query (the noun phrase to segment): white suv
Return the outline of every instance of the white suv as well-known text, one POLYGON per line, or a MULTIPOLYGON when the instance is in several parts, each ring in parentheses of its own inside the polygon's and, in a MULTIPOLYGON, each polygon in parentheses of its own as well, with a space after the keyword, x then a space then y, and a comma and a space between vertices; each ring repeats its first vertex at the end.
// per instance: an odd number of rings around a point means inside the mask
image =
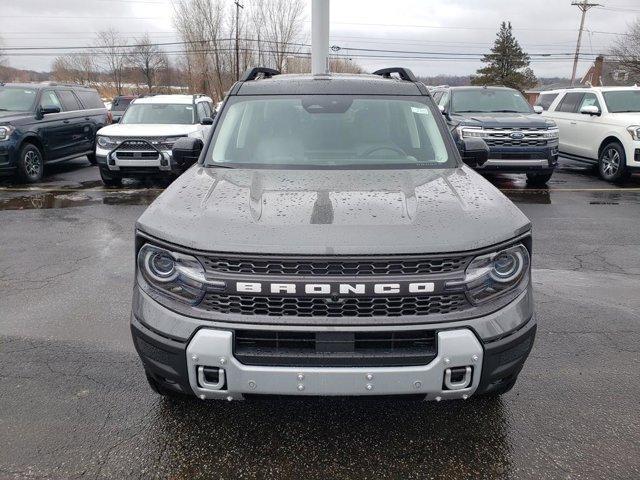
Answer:
POLYGON ((211 98, 201 95, 157 95, 139 98, 131 102, 119 123, 110 125, 97 131, 96 150, 96 157, 102 179, 105 185, 110 186, 120 185, 123 177, 143 177, 154 175, 174 176, 181 173, 184 166, 173 161, 171 151, 173 145, 179 138, 188 136, 203 139, 212 123, 215 112, 211 98))
POLYGON ((542 94, 556 96, 548 108, 541 114, 557 122, 560 133, 559 149, 560 154, 574 160, 597 165, 602 179, 614 182, 623 180, 631 173, 640 172, 640 87, 587 87, 558 90, 542 94))

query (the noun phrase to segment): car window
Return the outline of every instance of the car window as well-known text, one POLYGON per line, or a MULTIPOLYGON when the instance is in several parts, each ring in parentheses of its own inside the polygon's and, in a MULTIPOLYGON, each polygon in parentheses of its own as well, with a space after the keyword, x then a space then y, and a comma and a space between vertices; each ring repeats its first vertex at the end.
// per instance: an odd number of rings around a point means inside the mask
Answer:
POLYGON ((71 90, 58 90, 57 93, 63 106, 65 111, 72 111, 81 110, 81 107, 77 99, 71 90))
POLYGON ((196 104, 196 107, 198 119, 200 122, 204 118, 208 116, 205 107, 205 102, 200 102, 196 104))
POLYGON ((438 104, 440 99, 442 96, 444 92, 440 91, 433 94, 433 98, 436 104, 438 104))
POLYGON ((119 97, 117 97, 113 100, 111 110, 114 111, 122 111, 126 110, 126 109, 133 100, 133 98, 119 97))
POLYGON ((599 102, 596 95, 593 93, 586 93, 583 98, 577 111, 581 111, 583 107, 591 106, 595 106, 601 109, 599 102))
POLYGON ((0 111, 31 111, 34 105, 37 93, 37 90, 28 88, 8 87, 0 86, 0 111))
POLYGON ((85 109, 105 108, 104 104, 101 99, 97 91, 91 90, 76 90, 76 94, 79 98, 83 105, 85 109))
POLYGON ((120 123, 123 124, 194 124, 194 108, 193 104, 171 104, 149 103, 132 103, 125 112, 120 123))
POLYGON ((495 112, 499 113, 503 112, 508 113, 532 113, 531 107, 519 91, 515 90, 509 89, 476 88, 474 89, 467 89, 455 90, 452 94, 451 111, 455 113, 491 113, 495 112))
POLYGON ((553 102, 558 96, 558 93, 548 93, 546 94, 540 94, 537 101, 535 105, 538 106, 542 106, 543 110, 547 111, 553 102))
POLYGON ((605 102, 610 113, 636 112, 640 112, 640 89, 635 89, 633 90, 620 90, 605 92, 603 94, 605 102))
POLYGON ((207 165, 224 164, 239 164, 243 166, 282 168, 286 166, 292 167, 349 168, 382 166, 404 166, 408 168, 450 165, 455 166, 455 156, 449 156, 442 133, 431 109, 426 102, 427 97, 413 97, 409 98, 387 97, 379 98, 332 95, 236 97, 228 99, 207 160, 207 165))
POLYGON ((54 91, 48 91, 43 92, 41 96, 40 102, 40 106, 43 107, 54 106, 60 108, 62 111, 62 106, 58 97, 54 91))
POLYGON ((438 102, 436 103, 440 106, 445 106, 447 105, 449 101, 450 93, 448 92, 444 92, 442 96, 438 102))
POLYGON ((571 93, 566 93, 555 110, 559 112, 574 113, 578 111, 578 105, 581 101, 584 94, 581 92, 569 92, 571 93))

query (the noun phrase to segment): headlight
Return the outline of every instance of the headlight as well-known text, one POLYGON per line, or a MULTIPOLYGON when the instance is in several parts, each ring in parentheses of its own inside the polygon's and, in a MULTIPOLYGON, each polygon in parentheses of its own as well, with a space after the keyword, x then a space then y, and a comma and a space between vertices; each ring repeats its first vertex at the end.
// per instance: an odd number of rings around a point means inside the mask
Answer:
POLYGON ((204 268, 195 257, 151 245, 146 243, 140 250, 137 257, 138 271, 144 281, 139 283, 144 290, 152 289, 164 295, 188 304, 195 304, 199 302, 207 289, 218 285, 224 287, 224 282, 210 282, 206 280, 204 268))
POLYGON ((635 125, 627 127, 627 130, 630 134, 634 141, 635 140, 640 140, 640 126, 638 125, 635 125))
POLYGON ((527 285, 530 273, 530 257, 528 251, 524 245, 520 244, 509 248, 477 257, 470 263, 465 272, 465 279, 462 281, 448 282, 446 286, 447 290, 464 290, 472 303, 476 305, 484 303, 514 290, 523 291, 527 285))
POLYGON ((456 128, 459 138, 470 138, 474 137, 479 138, 486 138, 490 133, 486 131, 479 127, 460 126, 456 128))
POLYGON ((4 125, 6 126, 0 126, 0 141, 4 141, 8 139, 15 129, 15 127, 8 125, 4 125))
POLYGON ((105 136, 98 136, 97 140, 97 144, 101 147, 105 149, 112 149, 118 146, 121 142, 121 140, 112 138, 105 136))
POLYGON ((543 132, 542 136, 546 139, 558 139, 559 137, 559 130, 557 127, 553 127, 543 132))

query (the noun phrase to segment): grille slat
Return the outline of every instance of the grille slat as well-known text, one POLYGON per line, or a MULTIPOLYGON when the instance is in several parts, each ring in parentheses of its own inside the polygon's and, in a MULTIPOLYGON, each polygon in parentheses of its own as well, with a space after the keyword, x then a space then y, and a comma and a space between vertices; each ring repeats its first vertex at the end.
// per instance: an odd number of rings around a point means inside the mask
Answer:
POLYGON ((342 298, 337 301, 325 298, 260 296, 231 295, 209 292, 205 296, 198 308, 227 314, 308 317, 371 317, 378 316, 389 317, 445 314, 469 308, 470 305, 463 294, 450 294, 409 297, 356 297, 342 298))
POLYGON ((367 259, 335 259, 327 260, 303 259, 281 260, 277 259, 241 258, 218 256, 202 256, 201 260, 208 271, 227 273, 267 275, 339 276, 384 275, 413 275, 447 273, 462 270, 470 259, 466 257, 429 258, 411 259, 398 259, 374 261, 367 259))
POLYGON ((378 332, 294 332, 238 330, 234 332, 234 357, 242 363, 251 365, 292 366, 377 366, 422 365, 430 363, 437 355, 436 331, 378 332))

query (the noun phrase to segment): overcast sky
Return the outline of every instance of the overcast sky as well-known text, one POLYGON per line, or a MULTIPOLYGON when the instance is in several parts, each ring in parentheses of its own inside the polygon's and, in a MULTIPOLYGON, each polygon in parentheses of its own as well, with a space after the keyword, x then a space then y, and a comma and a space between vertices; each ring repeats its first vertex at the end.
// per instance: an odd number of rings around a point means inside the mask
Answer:
MULTIPOLYGON (((481 64, 477 59, 461 58, 459 54, 484 53, 490 49, 500 22, 506 20, 512 22, 517 39, 530 54, 569 53, 574 52, 580 18, 579 10, 567 0, 332 0, 331 5, 331 44, 339 46, 367 70, 390 64, 408 66, 421 75, 451 74, 466 75, 473 73, 481 64), (394 50, 413 52, 394 54, 400 57, 415 57, 414 52, 444 52, 450 58, 437 60, 416 60, 408 58, 384 59, 363 58, 362 55, 389 55, 384 53, 355 50, 360 48, 394 50)), ((5 47, 68 47, 90 44, 97 31, 112 27, 132 38, 146 32, 157 42, 169 42, 177 40, 172 23, 172 0, 0 0, 0 35, 5 47)), ((586 54, 606 53, 618 33, 625 32, 629 24, 640 16, 640 0, 599 0, 604 6, 588 11, 582 51, 586 54)), ((572 57, 568 55, 559 61, 533 56, 532 67, 537 76, 571 76, 572 57)), ((10 66, 49 71, 53 55, 8 51, 10 66)), ((592 56, 581 61, 578 73, 583 73, 591 62, 592 56)), ((306 30, 310 29, 310 0, 307 7, 306 30)), ((231 6, 233 0, 220 0, 231 6)))

